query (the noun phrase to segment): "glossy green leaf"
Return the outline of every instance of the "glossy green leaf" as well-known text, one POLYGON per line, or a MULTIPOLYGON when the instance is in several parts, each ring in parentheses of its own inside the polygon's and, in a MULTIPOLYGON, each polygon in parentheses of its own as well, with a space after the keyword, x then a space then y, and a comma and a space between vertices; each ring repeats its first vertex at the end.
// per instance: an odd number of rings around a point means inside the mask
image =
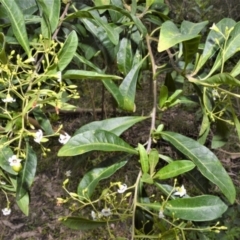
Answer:
POLYGON ((60 16, 60 11, 61 1, 59 0, 37 0, 38 2, 40 1, 44 2, 47 7, 47 11, 46 13, 50 23, 51 29, 51 33, 53 33, 56 29, 58 25, 60 16))
POLYGON ((86 131, 93 130, 105 130, 109 132, 113 133, 118 136, 119 136, 126 130, 135 124, 144 120, 148 119, 148 117, 136 116, 131 117, 125 116, 127 117, 121 117, 103 120, 101 121, 95 121, 85 125, 78 129, 74 134, 75 135, 86 131))
POLYGON ((76 70, 69 70, 65 72, 62 77, 64 79, 77 79, 75 80, 82 79, 89 79, 98 80, 109 79, 118 80, 122 79, 121 77, 114 75, 110 75, 102 73, 94 72, 94 71, 76 70))
POLYGON ((208 23, 208 21, 198 22, 200 23, 195 23, 188 21, 184 20, 181 24, 180 31, 183 34, 194 34, 198 35, 208 23))
POLYGON ((201 36, 198 36, 194 38, 183 42, 183 53, 185 65, 184 69, 185 68, 186 70, 187 65, 192 62, 193 59, 195 55, 198 51, 199 44, 200 42, 201 36))
POLYGON ((27 191, 26 193, 21 199, 17 199, 16 202, 21 211, 27 216, 29 215, 29 194, 27 191))
POLYGON ((87 152, 96 150, 109 152, 116 151, 129 152, 127 153, 137 154, 137 151, 124 141, 113 133, 102 130, 91 130, 81 133, 80 133, 74 136, 59 150, 58 155, 59 156, 73 156, 82 154, 87 152))
MULTIPOLYGON (((217 32, 216 31, 212 29, 209 33, 205 43, 204 49, 202 55, 201 55, 197 65, 196 72, 198 72, 207 61, 219 50, 219 46, 217 42, 219 42, 220 45, 222 45, 224 38, 221 33, 217 32)), ((235 21, 229 18, 225 18, 216 24, 216 25, 219 30, 224 33, 227 26, 229 29, 235 25, 235 21)))
POLYGON ((145 58, 141 60, 141 56, 139 52, 137 51, 134 57, 134 61, 135 63, 131 70, 130 71, 124 79, 119 87, 119 90, 122 95, 124 99, 124 101, 123 106, 119 106, 123 109, 129 111, 135 111, 135 103, 134 103, 136 91, 136 86, 140 68, 145 60, 145 58))
POLYGON ((236 191, 232 181, 228 174, 214 153, 204 146, 194 140, 177 133, 171 132, 162 132, 161 135, 163 139, 169 142, 192 161, 196 165, 199 170, 206 178, 219 187, 222 192, 226 197, 230 203, 234 203, 236 196, 236 191))
POLYGON ((131 70, 133 58, 131 43, 130 39, 124 38, 120 41, 119 51, 118 49, 117 58, 117 65, 119 70, 122 74, 127 75, 130 70, 131 70))
POLYGON ((44 0, 37 0, 37 4, 38 3, 41 14, 41 33, 43 37, 47 39, 51 39, 51 26, 49 18, 49 10, 47 5, 44 0))
POLYGON ((86 173, 82 179, 81 180, 78 186, 77 192, 80 197, 80 198, 87 197, 85 198, 90 198, 99 182, 100 181, 104 179, 108 178, 113 175, 116 171, 123 167, 127 162, 128 161, 122 161, 111 165, 107 167, 101 168, 95 168, 92 170, 86 173))
POLYGON ((11 23, 11 26, 13 30, 13 32, 20 45, 21 45, 29 57, 30 57, 30 51, 28 38, 23 14, 19 7, 15 1, 16 0, 0 0, 0 1, 6 10, 8 14, 9 19, 11 23))
POLYGON ((218 218, 222 216, 223 213, 227 210, 227 206, 220 198, 216 196, 206 195, 201 195, 203 196, 199 196, 191 198, 186 198, 170 200, 167 204, 163 214, 169 215, 170 217, 173 213, 176 218, 178 218, 190 221, 202 221, 200 222, 210 221, 218 218))
POLYGON ((111 80, 105 79, 107 80, 102 80, 103 83, 105 87, 108 91, 113 96, 116 101, 116 102, 118 105, 119 106, 124 106, 124 98, 119 89, 117 85, 111 80))
POLYGON ((8 62, 8 58, 5 51, 6 43, 5 38, 3 33, 0 33, 0 61, 2 64, 6 64, 8 62))
POLYGON ((158 149, 151 149, 149 155, 149 161, 150 171, 150 175, 152 176, 155 170, 155 168, 159 161, 159 154, 157 150, 158 149))
POLYGON ((20 172, 17 181, 17 191, 16 196, 17 200, 19 200, 26 195, 26 194, 29 190, 34 180, 35 174, 36 174, 37 162, 37 157, 35 153, 29 145, 27 142, 26 147, 26 158, 23 164, 23 168, 20 172))
POLYGON ((114 221, 109 220, 107 221, 95 221, 80 217, 63 217, 59 218, 59 220, 62 224, 70 228, 71 229, 78 230, 82 230, 82 231, 94 229, 102 226, 106 226, 107 224, 111 222, 116 222, 114 221))
POLYGON ((195 165, 192 161, 184 160, 177 160, 170 163, 166 166, 162 167, 154 176, 154 178, 161 179, 167 179, 175 177, 180 175, 191 170, 195 167, 195 165))
POLYGON ((58 54, 58 63, 59 69, 60 71, 64 70, 71 61, 75 54, 78 44, 78 39, 77 35, 75 31, 72 31, 68 36, 62 48, 58 54))
MULTIPOLYGON (((112 12, 116 12, 122 14, 122 15, 127 17, 131 20, 132 20, 139 30, 143 35, 144 37, 147 33, 147 29, 146 28, 139 18, 135 16, 134 15, 129 13, 130 12, 120 7, 116 6, 112 4, 111 5, 95 6, 97 7, 88 8, 88 11, 97 10, 111 10, 112 12)), ((68 14, 70 15, 66 17, 66 20, 74 19, 78 13, 77 11, 76 13, 72 14, 68 14)))
POLYGON ((189 31, 189 33, 181 33, 180 31, 174 23, 170 21, 167 21, 162 24, 158 46, 158 51, 161 52, 162 52, 172 47, 177 44, 197 37, 198 34, 194 31, 189 31))
POLYGON ((138 143, 138 149, 140 157, 140 159, 141 169, 143 173, 148 173, 149 169, 149 163, 148 156, 147 152, 145 148, 142 144, 138 143))
POLYGON ((168 90, 167 86, 163 85, 164 86, 161 86, 160 91, 159 102, 159 106, 161 110, 164 106, 167 100, 168 96, 168 90))
POLYGON ((23 0, 16 0, 16 2, 22 11, 25 16, 27 15, 31 15, 37 11, 38 9, 38 7, 35 0, 21 1, 23 0))
MULTIPOLYGON (((227 206, 219 197, 210 195, 201 195, 203 196, 199 196, 190 198, 179 198, 172 200, 168 201, 168 202, 165 207, 164 211, 164 215, 170 216, 170 217, 174 215, 175 218, 177 218, 190 221, 203 222, 210 221, 218 218, 222 216, 223 213, 227 210, 227 206)), ((159 211, 159 210, 161 206, 159 203, 153 203, 151 204, 143 204, 143 206, 151 208, 157 211, 159 211)))

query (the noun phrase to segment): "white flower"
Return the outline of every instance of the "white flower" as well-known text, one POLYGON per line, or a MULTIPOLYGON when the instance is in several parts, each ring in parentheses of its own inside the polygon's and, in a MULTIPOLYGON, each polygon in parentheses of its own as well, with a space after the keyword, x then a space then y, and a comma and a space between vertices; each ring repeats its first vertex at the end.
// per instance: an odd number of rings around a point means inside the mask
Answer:
POLYGON ((6 182, 4 181, 0 181, 1 186, 2 185, 6 185, 6 182))
POLYGON ((60 134, 59 141, 61 144, 66 144, 71 137, 72 136, 70 136, 65 132, 64 134, 60 134))
POLYGON ((3 216, 4 214, 6 216, 11 214, 11 209, 9 208, 6 208, 2 209, 3 216))
POLYGON ((40 144, 41 141, 43 137, 43 133, 41 129, 39 129, 35 134, 35 136, 34 141, 40 144))
POLYGON ((72 176, 71 175, 71 170, 69 170, 65 172, 65 175, 68 177, 72 176))
POLYGON ((182 197, 185 195, 186 195, 186 188, 185 190, 184 185, 180 186, 182 187, 177 187, 176 190, 178 190, 174 193, 172 194, 174 195, 182 197))
POLYGON ((58 71, 56 74, 57 80, 58 82, 62 82, 62 75, 61 71, 58 71))
POLYGON ((118 190, 117 189, 118 193, 124 193, 127 189, 127 185, 126 184, 122 184, 122 186, 121 184, 118 190))
POLYGON ((96 213, 93 211, 91 211, 91 216, 93 220, 96 220, 97 218, 96 213))
POLYGON ((17 100, 13 98, 8 94, 6 98, 1 100, 6 103, 11 103, 16 101, 17 100))
POLYGON ((112 214, 110 209, 109 208, 105 208, 101 210, 101 214, 106 217, 110 216, 112 214))
POLYGON ((8 159, 10 166, 19 166, 22 160, 17 158, 17 157, 18 156, 14 155, 8 159))
POLYGON ((160 210, 159 213, 159 218, 161 219, 165 217, 165 215, 164 215, 162 210, 160 210))

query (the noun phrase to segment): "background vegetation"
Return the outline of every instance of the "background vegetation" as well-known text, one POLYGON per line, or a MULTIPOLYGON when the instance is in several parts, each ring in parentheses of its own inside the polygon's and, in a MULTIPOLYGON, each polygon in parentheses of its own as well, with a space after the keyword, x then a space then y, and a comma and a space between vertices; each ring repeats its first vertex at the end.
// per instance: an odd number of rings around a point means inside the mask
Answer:
POLYGON ((0 239, 218 239, 237 239, 239 235, 240 210, 239 205, 239 145, 240 125, 238 120, 239 104, 239 72, 238 37, 239 33, 238 15, 240 4, 230 1, 207 0, 203 1, 120 1, 116 0, 80 1, 36 1, 0 0, 1 46, 0 58, 1 64, 0 94, 1 98, 0 131, 1 151, 0 155, 1 209, 11 209, 11 215, 0 215, 0 239), (10 167, 9 158, 15 154, 22 162, 10 167), (62 146, 57 139, 68 135, 73 137, 62 146), (182 194, 180 186, 186 187, 187 193, 182 194), (192 211, 179 209, 190 205, 192 211), (118 189, 123 191, 126 183, 127 190, 119 194, 118 189), (37 136, 41 129, 44 136, 37 136), (199 213, 204 206, 205 214, 199 213))

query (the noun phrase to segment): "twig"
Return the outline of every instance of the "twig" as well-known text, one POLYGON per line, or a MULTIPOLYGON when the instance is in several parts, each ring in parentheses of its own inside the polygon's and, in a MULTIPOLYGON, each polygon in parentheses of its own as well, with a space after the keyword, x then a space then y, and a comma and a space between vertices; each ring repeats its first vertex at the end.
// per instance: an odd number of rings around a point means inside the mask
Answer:
POLYGON ((149 54, 152 67, 153 85, 153 106, 151 116, 151 126, 150 133, 148 141, 147 150, 149 152, 151 148, 152 140, 151 133, 155 128, 156 111, 157 107, 157 82, 155 77, 156 75, 156 66, 154 58, 152 51, 150 42, 151 40, 149 36, 147 34, 146 38, 147 46, 149 54))

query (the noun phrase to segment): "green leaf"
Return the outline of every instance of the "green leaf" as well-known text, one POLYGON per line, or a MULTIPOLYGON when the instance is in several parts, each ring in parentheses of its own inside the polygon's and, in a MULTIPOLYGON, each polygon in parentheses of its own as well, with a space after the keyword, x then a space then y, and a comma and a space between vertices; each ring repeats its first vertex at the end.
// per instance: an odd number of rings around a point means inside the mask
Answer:
POLYGON ((195 55, 198 51, 199 44, 200 42, 201 36, 198 36, 194 38, 183 42, 183 53, 185 65, 184 69, 186 69, 187 65, 192 62, 193 59, 195 55))
POLYGON ((17 200, 19 200, 26 195, 26 194, 29 190, 34 180, 35 174, 36 174, 37 162, 37 157, 35 153, 29 145, 27 142, 26 147, 26 159, 25 159, 23 168, 19 174, 17 181, 17 191, 16 196, 17 200))
POLYGON ((216 123, 216 132, 214 134, 213 139, 212 137, 211 148, 214 149, 219 148, 223 146, 228 142, 228 138, 230 134, 230 131, 226 122, 219 120, 217 120, 216 123))
MULTIPOLYGON (((209 33, 205 43, 204 49, 202 55, 201 55, 196 68, 196 72, 198 72, 207 61, 219 50, 219 46, 217 43, 218 41, 221 46, 223 44, 224 38, 222 34, 213 30, 212 29, 209 33)), ((229 18, 225 18, 216 24, 216 25, 219 30, 223 33, 225 32, 227 26, 229 29, 235 25, 235 21, 229 18)))
POLYGON ((48 15, 49 15, 49 11, 47 6, 45 2, 43 1, 45 0, 37 0, 37 4, 38 3, 41 15, 41 32, 44 38, 49 39, 51 39, 51 26, 48 15))
POLYGON ((53 128, 52 130, 52 126, 49 120, 45 114, 43 112, 41 108, 37 107, 38 108, 34 108, 34 110, 32 112, 35 118, 42 128, 47 135, 50 135, 54 133, 53 128))
POLYGON ((58 63, 59 69, 60 71, 64 70, 71 61, 75 54, 78 44, 78 39, 77 35, 75 31, 72 31, 68 36, 62 48, 58 54, 58 63))
POLYGON ((161 52, 162 52, 172 47, 177 44, 197 37, 198 34, 197 34, 193 31, 186 34, 185 33, 181 33, 180 31, 174 23, 170 21, 167 21, 163 23, 161 29, 160 36, 158 44, 158 51, 161 52))
POLYGON ((152 184, 154 183, 152 178, 149 173, 143 173, 141 177, 141 181, 145 183, 152 184))
POLYGON ((17 175, 18 173, 15 172, 9 164, 9 163, 8 159, 14 155, 10 147, 8 146, 4 146, 2 145, 8 141, 9 140, 5 137, 2 137, 0 140, 0 167, 7 172, 13 175, 17 175))
POLYGON ((87 152, 96 150, 109 152, 116 151, 121 151, 135 154, 139 153, 137 151, 124 141, 113 133, 102 130, 91 130, 81 133, 80 133, 74 136, 59 150, 58 155, 59 156, 73 156, 82 154, 87 152))
MULTIPOLYGON (((168 202, 165 207, 164 211, 164 215, 171 216, 175 215, 174 216, 174 218, 177 218, 190 221, 204 222, 213 220, 219 218, 227 209, 227 205, 223 202, 222 202, 220 198, 216 196, 206 195, 201 195, 203 196, 199 196, 190 198, 179 198, 172 200, 168 201, 168 202)), ((155 203, 153 204, 141 204, 146 207, 151 208, 157 211, 161 208, 161 204, 155 203)))
POLYGON ((3 33, 0 33, 0 62, 3 64, 7 64, 8 60, 8 58, 5 51, 6 43, 5 38, 3 33))
POLYGON ((110 75, 96 72, 92 71, 78 70, 69 70, 65 72, 62 77, 64 79, 74 79, 78 80, 79 79, 91 79, 95 80, 110 79, 118 80, 122 79, 121 77, 114 75, 110 75))
POLYGON ((210 123, 209 118, 204 109, 203 112, 203 116, 200 130, 199 135, 198 142, 203 145, 205 144, 206 140, 210 130, 210 123))
POLYGON ((157 150, 158 149, 151 149, 150 153, 149 154, 149 161, 150 171, 150 175, 152 176, 155 170, 155 168, 159 161, 159 154, 157 150))
POLYGON ((29 214, 29 194, 27 191, 26 193, 21 199, 17 199, 16 202, 18 206, 25 215, 28 216, 29 214))
POLYGON ((46 13, 49 20, 49 21, 51 28, 51 33, 53 33, 56 29, 58 25, 60 16, 60 11, 61 1, 59 0, 36 0, 39 2, 43 2, 47 6, 47 10, 46 13))
POLYGON ((119 87, 119 90, 123 97, 124 101, 123 105, 120 105, 121 108, 128 111, 135 111, 135 103, 134 103, 136 91, 136 86, 140 68, 145 60, 145 58, 141 60, 141 56, 139 52, 137 51, 134 57, 134 65, 133 65, 131 70, 130 71, 124 79, 119 87))
POLYGON ((148 155, 146 150, 142 144, 138 143, 138 149, 140 157, 140 161, 141 167, 143 173, 148 173, 149 169, 149 164, 148 155))
POLYGON ((23 48, 29 57, 30 57, 30 51, 28 38, 25 25, 24 17, 22 12, 19 7, 15 1, 16 0, 0 0, 0 1, 6 10, 8 14, 9 19, 11 23, 11 26, 13 30, 13 32, 19 43, 23 48))
MULTIPOLYGON (((226 46, 223 50, 219 52, 217 57, 214 63, 214 65, 206 78, 207 78, 213 74, 222 64, 224 62, 225 62, 236 53, 239 51, 240 45, 240 22, 238 22, 234 27, 233 31, 230 34, 230 36, 227 42, 226 46)), ((221 33, 225 34, 226 30, 225 28, 224 31, 221 33)))
POLYGON ((16 0, 16 2, 22 11, 25 16, 27 15, 31 15, 37 11, 38 9, 38 7, 35 0, 21 1, 23 0, 16 0))
POLYGON ((154 178, 163 179, 167 179, 175 177, 180 175, 191 170, 195 167, 195 164, 193 162, 186 160, 175 160, 175 161, 170 163, 166 166, 162 167, 154 176, 154 178))
POLYGON ((120 41, 119 51, 118 49, 117 58, 117 65, 119 70, 122 74, 127 75, 131 69, 132 65, 133 57, 131 43, 130 39, 124 38, 120 41))
POLYGON ((77 130, 74 134, 75 135, 86 131, 93 130, 104 130, 113 133, 118 136, 119 136, 126 130, 135 124, 141 121, 148 119, 149 117, 136 116, 130 117, 126 116, 128 117, 121 117, 115 118, 92 122, 83 126, 77 130))
POLYGON ((182 34, 194 34, 198 35, 202 30, 208 23, 208 21, 204 21, 199 23, 194 23, 189 21, 185 21, 185 19, 181 24, 180 30, 182 34))
MULTIPOLYGON (((204 80, 191 79, 190 77, 189 81, 195 83, 199 85, 210 87, 215 87, 217 83, 217 85, 221 85, 226 84, 232 86, 240 86, 240 81, 237 79, 233 77, 228 73, 221 73, 217 74, 204 80)), ((234 93, 231 94, 234 96, 234 93)))
POLYGON ((231 111, 232 113, 233 119, 236 129, 239 140, 240 138, 240 123, 238 118, 233 110, 231 111))
POLYGON ((80 217, 63 217, 59 218, 59 222, 60 220, 62 224, 70 228, 71 229, 78 230, 82 230, 82 231, 94 229, 99 227, 104 226, 111 222, 117 222, 115 221, 110 221, 112 220, 104 221, 95 221, 80 217))
POLYGON ((102 180, 108 178, 113 175, 116 171, 123 167, 127 162, 128 161, 121 161, 110 166, 102 168, 95 168, 92 170, 86 173, 82 179, 81 180, 78 186, 77 192, 81 199, 82 198, 90 198, 92 195, 98 183, 102 180))
POLYGON ((236 191, 231 179, 219 160, 209 149, 194 140, 177 133, 171 132, 162 132, 161 135, 163 139, 169 142, 192 161, 196 165, 199 170, 206 178, 219 187, 222 192, 226 197, 230 203, 234 203, 236 196, 236 191))
POLYGON ((168 96, 168 90, 167 86, 163 85, 160 89, 159 104, 160 109, 162 109, 164 106, 167 100, 168 96))
POLYGON ((170 217, 173 213, 176 218, 178 218, 190 221, 202 221, 200 222, 210 221, 218 218, 227 210, 227 206, 220 198, 216 196, 206 195, 201 195, 203 196, 199 196, 191 198, 186 198, 170 200, 167 204, 163 214, 169 215, 170 217))

